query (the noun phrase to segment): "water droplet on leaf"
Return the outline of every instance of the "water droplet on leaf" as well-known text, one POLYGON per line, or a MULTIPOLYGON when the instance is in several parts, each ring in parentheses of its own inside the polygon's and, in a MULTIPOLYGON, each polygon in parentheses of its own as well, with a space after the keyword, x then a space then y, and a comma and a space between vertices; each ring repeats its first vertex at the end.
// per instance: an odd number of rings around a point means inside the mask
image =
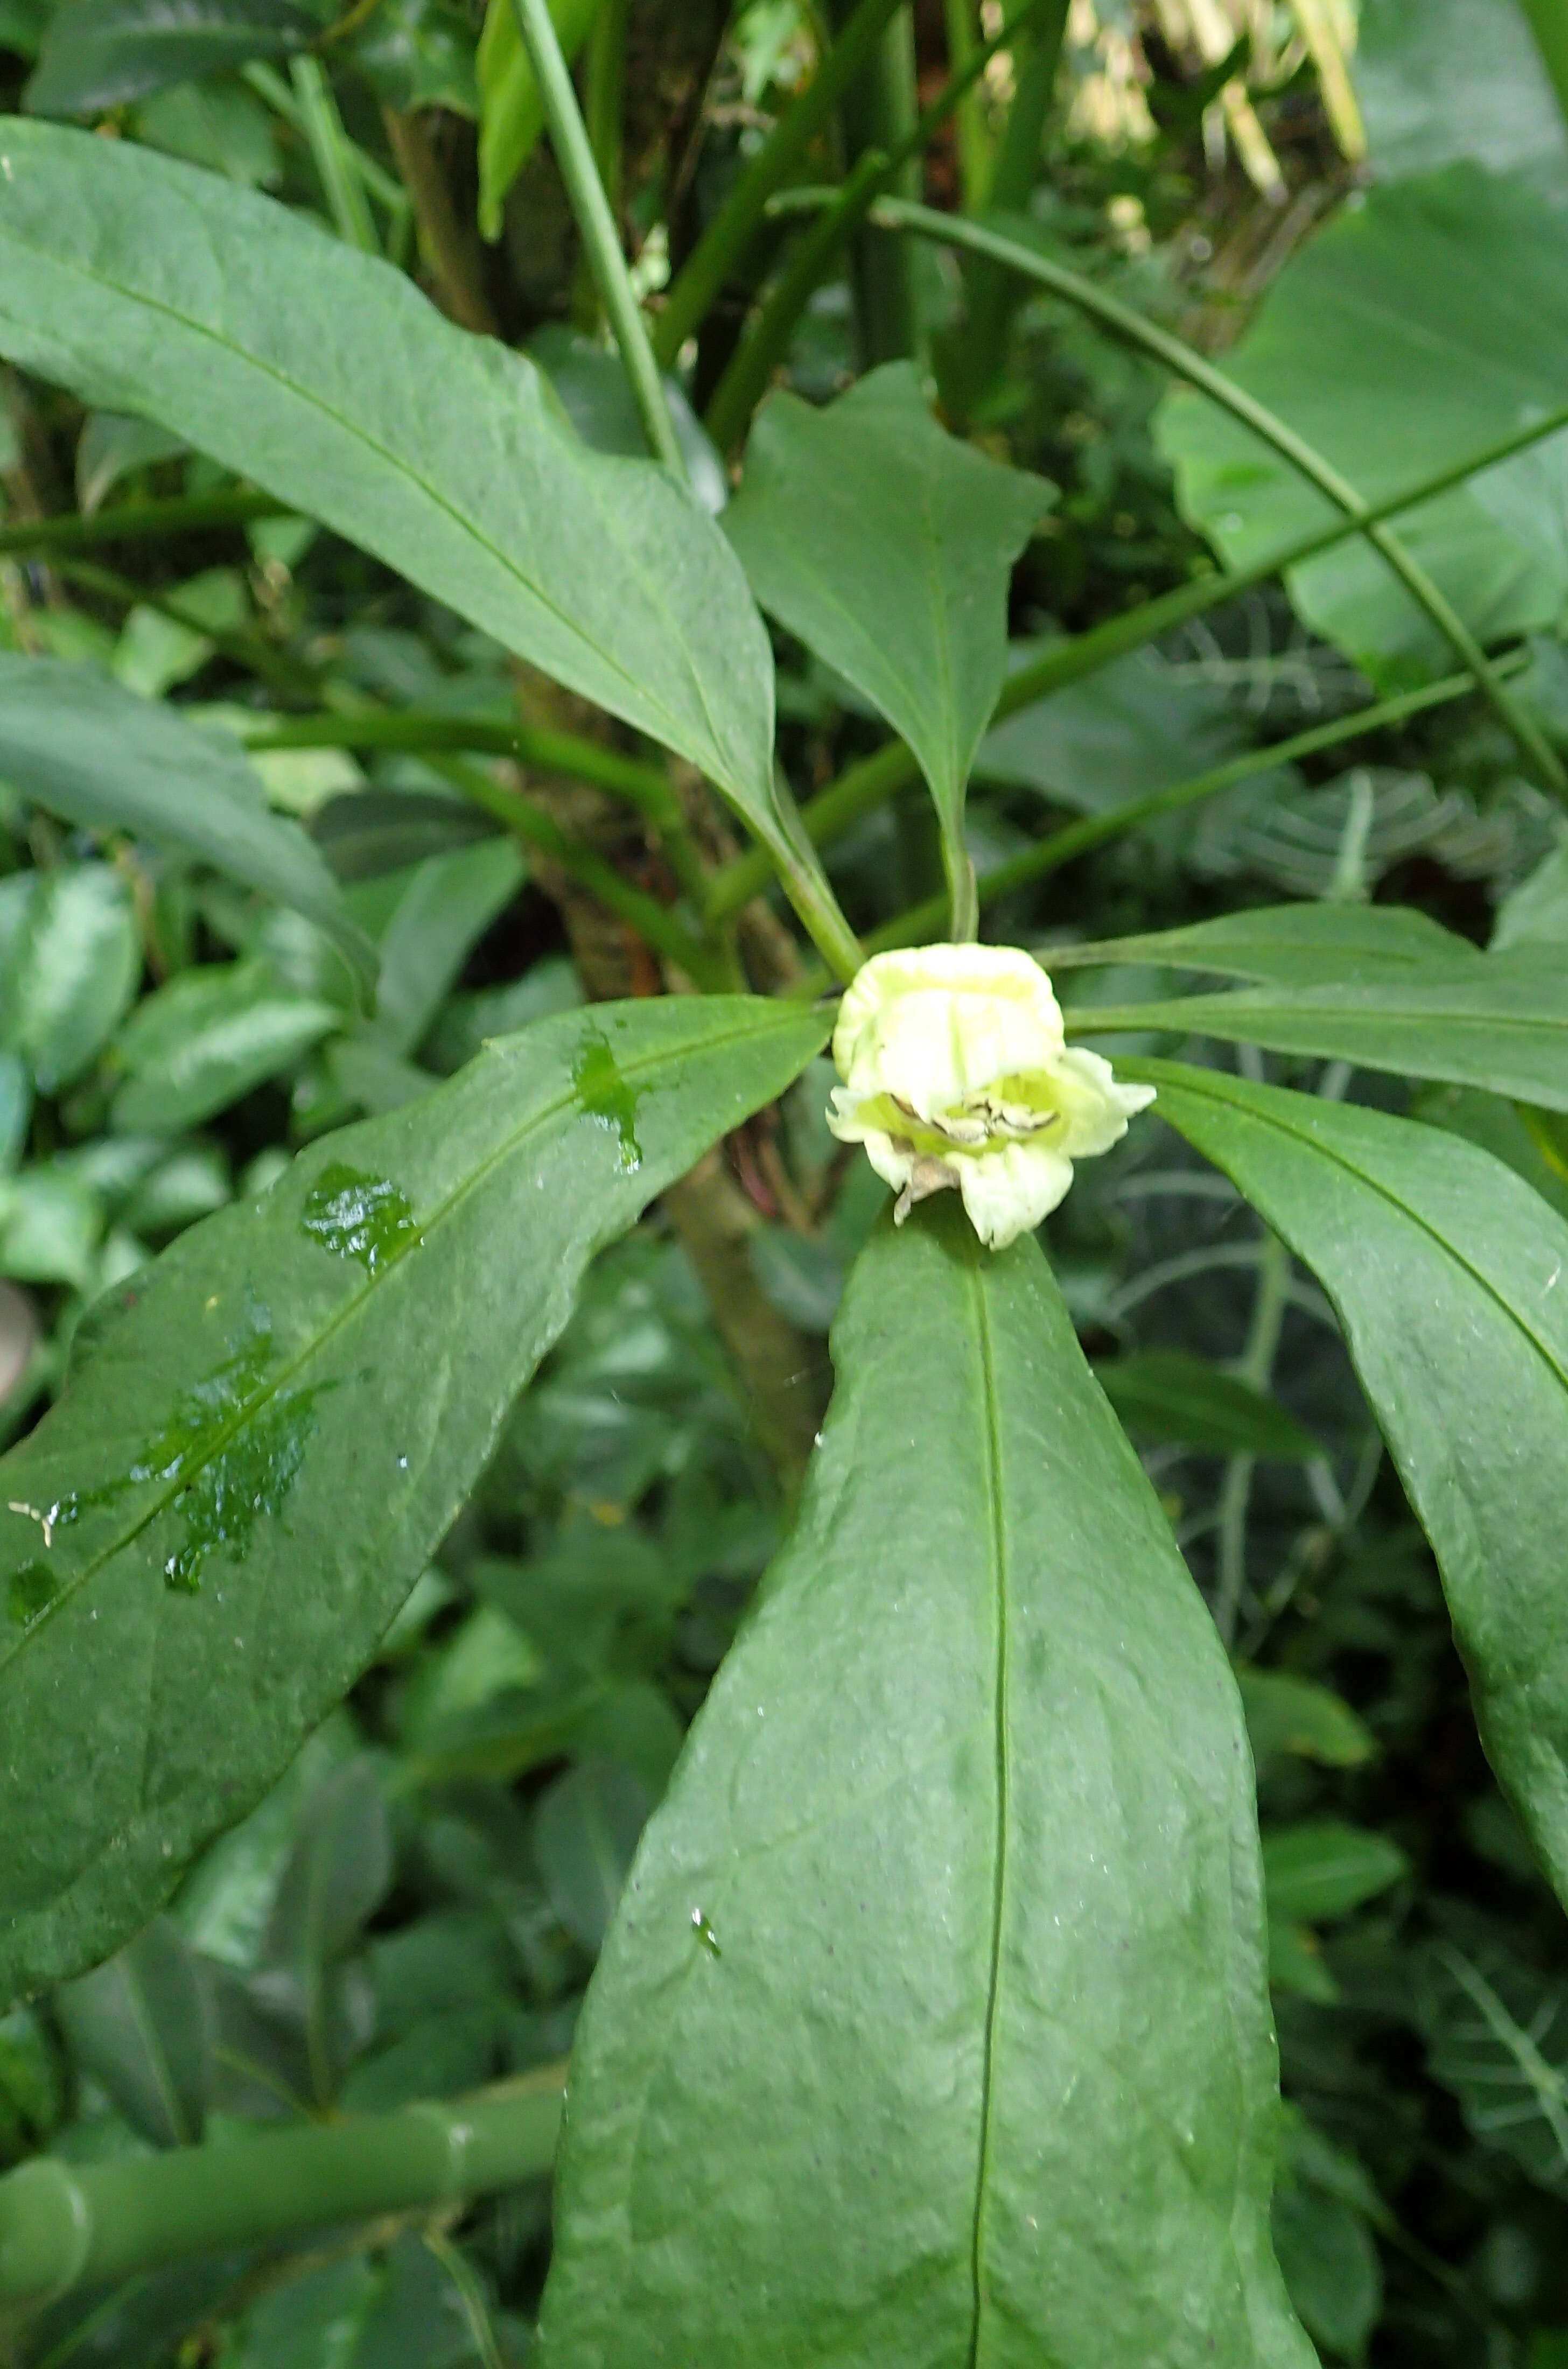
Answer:
POLYGON ((406 1196, 394 1184, 337 1162, 326 1166, 305 1200, 300 1221, 302 1230, 332 1254, 358 1260, 373 1277, 407 1251, 419 1246, 423 1239, 406 1196))
POLYGON ((573 1065, 573 1083, 581 1111, 617 1136, 620 1166, 624 1173, 634 1173, 641 1167, 642 1152, 635 1127, 638 1093, 622 1075, 608 1041, 601 1035, 592 1035, 584 1042, 573 1065))

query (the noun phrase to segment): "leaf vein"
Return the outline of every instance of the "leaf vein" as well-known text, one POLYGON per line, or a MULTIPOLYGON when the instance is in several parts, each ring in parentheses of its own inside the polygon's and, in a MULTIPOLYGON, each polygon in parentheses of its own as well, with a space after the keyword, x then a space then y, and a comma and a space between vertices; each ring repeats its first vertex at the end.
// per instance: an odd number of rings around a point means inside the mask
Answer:
MULTIPOLYGON (((201 1456, 181 1463, 178 1476, 123 1532, 86 1561, 80 1572, 65 1581, 43 1615, 17 1642, 10 1654, 0 1654, 0 1671, 72 1601, 79 1591, 188 1490, 192 1482, 366 1305, 372 1294, 401 1274, 406 1261, 400 1259, 368 1279, 280 1368, 235 1411, 228 1425, 212 1434, 201 1456)), ((447 1196, 420 1224, 426 1241, 476 1190, 536 1132, 572 1104, 576 1095, 568 1090, 532 1115, 447 1196)), ((753 1027, 741 1025, 697 1042, 624 1061, 622 1074, 633 1078, 695 1052, 713 1053, 759 1033, 753 1027)))

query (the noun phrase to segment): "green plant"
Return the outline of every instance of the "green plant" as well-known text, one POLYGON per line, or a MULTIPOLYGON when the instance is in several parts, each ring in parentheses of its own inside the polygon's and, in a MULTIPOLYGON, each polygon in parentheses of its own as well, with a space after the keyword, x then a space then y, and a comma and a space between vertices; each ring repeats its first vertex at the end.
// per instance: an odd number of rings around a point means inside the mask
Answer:
POLYGON ((1550 2358, 1554 2316, 1404 2226, 1397 2120, 1351 2112, 1390 2026, 1421 2037, 1478 2150, 1452 2193, 1561 2192, 1567 2156, 1533 1865, 1568 1899, 1568 1656, 1557 1607, 1568 1399, 1568 1003, 1561 471, 1568 383, 1555 223, 1568 143, 1513 0, 1455 7, 1536 113, 1541 154, 1495 173, 1399 12, 1368 6, 1359 67, 1377 159, 1381 87, 1436 144, 1326 223, 1222 362, 1167 324, 1176 296, 1126 223, 1190 225, 1202 125, 1312 103, 1306 49, 1192 66, 1149 42, 1166 121, 1142 163, 1073 129, 1062 10, 941 11, 941 86, 914 106, 922 15, 877 0, 850 9, 492 6, 484 34, 432 0, 346 13, 202 0, 174 25, 135 0, 67 0, 0 33, 40 58, 0 138, 0 349, 13 371, 0 691, 0 2314, 19 2361, 510 2360, 530 2346, 564 2077, 568 2100, 537 2348, 545 2362, 1294 2363, 1368 2356, 1391 2262, 1418 2281, 1379 2341, 1463 2360, 1550 2358), (1337 1794, 1421 1720, 1442 1641, 1425 1534, 1501 1797, 1474 1781, 1476 1848, 1537 1906, 1431 1901, 1400 1939, 1417 1856, 1337 1794), (772 128, 708 157, 638 116, 638 41, 700 93, 720 62, 772 128), (564 258, 541 330, 458 205, 493 233, 555 221, 564 258), (899 181, 956 123, 966 211, 926 205, 899 181), (826 1118, 839 990, 876 1038, 826 1118), (976 971, 979 922, 1049 967, 1066 1018, 1025 958, 976 971), (1368 1704, 1338 1665, 1359 1651, 1394 1673, 1368 1704), (866 973, 868 956, 935 940, 958 953, 866 973), (36 498, 74 444, 78 508, 36 498), (1281 2120, 1271 1979, 1293 2107, 1281 2120))

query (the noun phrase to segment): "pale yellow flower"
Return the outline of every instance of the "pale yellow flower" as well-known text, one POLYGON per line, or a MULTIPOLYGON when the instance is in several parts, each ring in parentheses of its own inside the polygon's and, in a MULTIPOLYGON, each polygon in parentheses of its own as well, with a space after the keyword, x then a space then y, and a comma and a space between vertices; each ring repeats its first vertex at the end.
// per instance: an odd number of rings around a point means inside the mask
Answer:
POLYGON ((844 995, 831 1049, 844 1084, 832 1093, 827 1123, 840 1140, 863 1143, 874 1168, 898 1194, 894 1215, 901 1224, 914 1203, 940 1190, 956 1188, 980 1241, 998 1250, 1035 1226, 1061 1201, 1072 1181, 1072 1161, 1107 1151, 1125 1133, 1129 1116, 1154 1100, 1152 1087, 1118 1084, 1103 1057, 1066 1045, 1061 1013, 1047 973, 1025 952, 1004 947, 941 944, 877 956, 864 966, 844 995))

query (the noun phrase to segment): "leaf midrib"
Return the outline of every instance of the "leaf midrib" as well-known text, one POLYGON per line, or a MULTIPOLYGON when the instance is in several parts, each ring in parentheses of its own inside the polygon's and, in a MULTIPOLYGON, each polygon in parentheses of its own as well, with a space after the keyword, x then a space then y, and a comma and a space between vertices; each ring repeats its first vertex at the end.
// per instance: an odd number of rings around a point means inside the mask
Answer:
POLYGON ((971 2236, 971 2329, 967 2369, 979 2369, 986 2312, 985 2237, 991 2170, 991 2112, 995 2076, 995 2042, 1008 1868, 1009 1806, 1007 1726, 1008 1650, 1006 1531, 1002 1505, 1002 1470, 993 1336, 980 1252, 975 1250, 969 1259, 982 1402, 982 1453, 988 1484, 988 1560, 996 1602, 996 1658, 994 1678, 994 1747, 997 1792, 991 1928, 982 2049, 980 2122, 971 2236))
MULTIPOLYGON (((1531 1347, 1565 1391, 1568 1388, 1568 1372, 1550 1346, 1496 1286, 1455 1244, 1418 1210, 1335 1146, 1322 1141, 1302 1126, 1251 1103, 1235 1100, 1181 1076, 1176 1090, 1252 1119, 1284 1137, 1305 1145, 1360 1183, 1425 1235, 1503 1313, 1531 1347)), ((1334 1297, 1333 1287, 1325 1283, 1325 1288, 1334 1297)))
MULTIPOLYGON (((216 330, 142 290, 134 290, 77 261, 26 241, 12 231, 7 236, 30 258, 74 275, 124 303, 143 307, 211 344, 276 384, 330 421, 423 493, 455 526, 484 552, 575 641, 590 651, 653 713, 674 729, 668 745, 680 749, 682 736, 668 705, 650 689, 573 621, 542 586, 532 581, 481 529, 406 459, 278 367, 244 349, 216 330)), ((702 676, 681 631, 675 635, 708 728, 714 758, 722 758, 724 742, 716 731, 702 676)), ((634 573, 647 578, 615 529, 613 514, 595 496, 594 508, 634 573)), ((721 775, 729 787, 727 761, 721 775)))
MULTIPOLYGON (((372 1293, 400 1276, 424 1243, 502 1163, 515 1156, 530 1137, 578 1100, 574 1090, 567 1090, 532 1115, 419 1222, 420 1243, 374 1275, 336 1310, 323 1327, 244 1404, 214 1436, 202 1457, 182 1466, 179 1476, 121 1533, 90 1556, 75 1574, 62 1582, 59 1594, 18 1639, 9 1654, 0 1654, 0 1677, 112 1558, 126 1550, 144 1530, 187 1492, 195 1477, 223 1453, 244 1428, 272 1402, 369 1302, 372 1293)), ((744 1025, 698 1042, 619 1063, 623 1077, 635 1077, 695 1053, 711 1054, 746 1039, 760 1039, 765 1031, 744 1025)))

